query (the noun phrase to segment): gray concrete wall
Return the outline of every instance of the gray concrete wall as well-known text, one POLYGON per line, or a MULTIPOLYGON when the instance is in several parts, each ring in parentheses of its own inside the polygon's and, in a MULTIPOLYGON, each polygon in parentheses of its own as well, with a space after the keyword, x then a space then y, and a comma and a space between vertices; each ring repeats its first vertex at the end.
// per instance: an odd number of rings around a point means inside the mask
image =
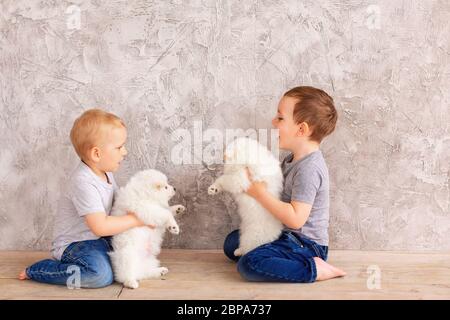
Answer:
POLYGON ((182 232, 178 237, 167 237, 165 246, 184 248, 219 248, 226 234, 238 225, 236 206, 228 194, 210 198, 205 189, 221 171, 220 165, 176 165, 171 161, 170 153, 175 143, 171 138, 175 129, 184 128, 193 133, 194 121, 201 121, 202 129, 253 128, 268 129, 281 94, 289 88, 299 85, 313 85, 324 89, 334 97, 340 116, 337 131, 322 144, 331 175, 331 197, 330 246, 335 249, 450 250, 450 131, 450 69, 449 64, 450 2, 446 0, 362 1, 224 1, 207 0, 201 1, 44 1, 2 0, 0 9, 0 249, 48 249, 52 236, 52 225, 61 185, 78 161, 67 137, 73 121, 83 110, 96 106, 107 109, 123 117, 129 128, 129 157, 115 177, 122 184, 137 170, 152 167, 165 171, 179 192, 174 202, 182 202, 189 210, 180 221, 182 232))

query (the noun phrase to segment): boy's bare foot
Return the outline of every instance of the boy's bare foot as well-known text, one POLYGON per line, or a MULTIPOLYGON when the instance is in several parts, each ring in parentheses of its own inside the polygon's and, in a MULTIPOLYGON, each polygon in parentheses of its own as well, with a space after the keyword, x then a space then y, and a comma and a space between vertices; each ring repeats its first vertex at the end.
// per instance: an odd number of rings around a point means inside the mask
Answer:
POLYGON ((337 277, 341 277, 346 275, 346 273, 342 270, 335 267, 329 264, 320 258, 318 257, 314 257, 314 260, 316 264, 317 276, 316 281, 319 281, 331 279, 337 277))
POLYGON ((18 278, 21 280, 27 280, 29 279, 27 275, 26 276, 26 271, 24 270, 19 274, 18 278))

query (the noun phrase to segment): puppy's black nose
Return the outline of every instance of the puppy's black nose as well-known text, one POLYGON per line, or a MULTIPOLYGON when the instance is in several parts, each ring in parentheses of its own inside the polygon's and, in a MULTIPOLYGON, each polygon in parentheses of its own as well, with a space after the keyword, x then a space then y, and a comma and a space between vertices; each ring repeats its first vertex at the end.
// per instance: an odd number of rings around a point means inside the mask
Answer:
POLYGON ((175 186, 174 188, 173 188, 175 192, 176 190, 175 186))

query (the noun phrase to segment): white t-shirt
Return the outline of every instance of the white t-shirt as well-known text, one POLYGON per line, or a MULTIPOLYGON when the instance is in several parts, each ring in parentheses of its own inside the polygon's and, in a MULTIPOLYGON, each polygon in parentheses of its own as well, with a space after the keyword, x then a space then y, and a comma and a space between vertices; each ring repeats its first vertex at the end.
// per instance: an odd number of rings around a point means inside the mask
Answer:
POLYGON ((104 181, 91 170, 84 162, 80 162, 77 168, 72 172, 62 193, 59 200, 54 229, 54 238, 51 251, 54 258, 60 260, 64 251, 71 243, 80 241, 100 239, 89 228, 85 222, 85 215, 90 213, 99 212, 104 212, 109 215, 113 204, 114 194, 118 187, 111 172, 106 173, 109 182, 104 181))

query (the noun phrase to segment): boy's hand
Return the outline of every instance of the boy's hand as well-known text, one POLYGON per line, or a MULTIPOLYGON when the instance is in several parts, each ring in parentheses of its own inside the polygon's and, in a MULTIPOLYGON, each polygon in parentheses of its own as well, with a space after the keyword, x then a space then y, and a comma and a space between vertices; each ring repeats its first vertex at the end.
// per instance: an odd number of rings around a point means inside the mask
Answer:
POLYGON ((152 224, 146 225, 141 221, 138 218, 134 212, 128 211, 127 210, 127 214, 132 215, 139 221, 139 226, 146 226, 152 229, 154 229, 157 227, 154 225, 150 225, 152 224))
POLYGON ((248 168, 246 168, 247 176, 251 184, 250 185, 246 192, 246 193, 254 198, 258 198, 259 195, 265 191, 267 187, 265 182, 261 181, 256 181, 258 182, 253 181, 252 178, 251 174, 248 168))

